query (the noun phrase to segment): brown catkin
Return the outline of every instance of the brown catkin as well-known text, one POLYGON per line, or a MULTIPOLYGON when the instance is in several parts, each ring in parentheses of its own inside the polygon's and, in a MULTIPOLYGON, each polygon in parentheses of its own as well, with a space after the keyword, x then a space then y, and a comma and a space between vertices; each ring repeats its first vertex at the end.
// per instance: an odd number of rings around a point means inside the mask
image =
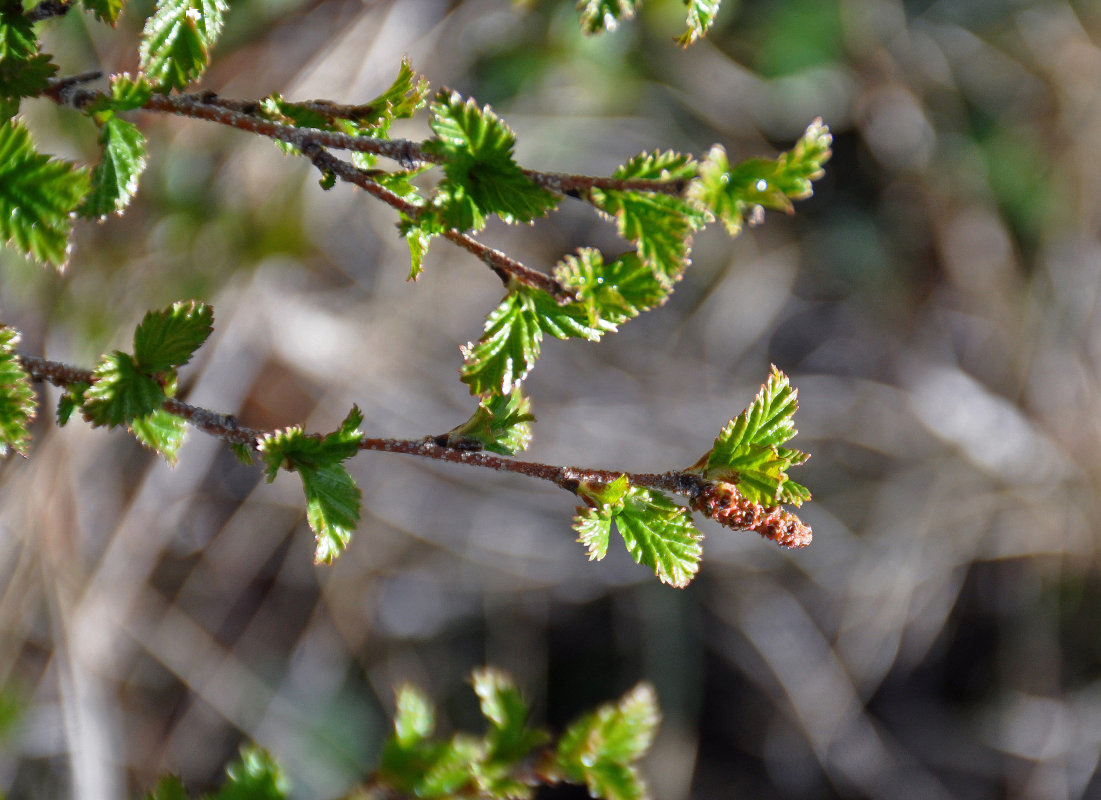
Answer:
POLYGON ((766 507, 751 502, 740 494, 735 485, 723 482, 705 484, 691 502, 692 508, 725 526, 737 530, 752 530, 784 547, 795 548, 805 547, 812 542, 812 530, 795 515, 778 506, 766 507))

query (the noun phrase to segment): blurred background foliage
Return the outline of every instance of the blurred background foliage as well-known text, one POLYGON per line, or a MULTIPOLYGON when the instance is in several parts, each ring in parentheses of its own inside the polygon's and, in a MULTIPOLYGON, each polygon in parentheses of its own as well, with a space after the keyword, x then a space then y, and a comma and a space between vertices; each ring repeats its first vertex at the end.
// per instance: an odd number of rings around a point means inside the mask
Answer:
MULTIPOLYGON (((32 458, 0 465, 0 788, 10 797, 135 797, 169 769, 197 789, 212 787, 242 741, 254 740, 282 758, 301 798, 339 795, 372 766, 398 684, 411 679, 440 701, 455 728, 477 724, 468 671, 487 662, 511 671, 552 726, 647 679, 657 685, 666 720, 647 769, 657 798, 1084 798, 1101 794, 1101 577, 1098 570, 1101 457, 1101 6, 1082 0, 725 0, 711 36, 684 52, 672 42, 684 20, 677 0, 648 0, 637 20, 598 40, 580 37, 573 2, 485 0, 239 0, 202 86, 229 97, 364 101, 388 85, 404 53, 429 79, 489 102, 516 129, 522 165, 603 174, 641 150, 668 147, 699 153, 719 141, 737 158, 773 154, 820 114, 835 131, 835 156, 813 199, 730 242, 720 230, 698 236, 693 266, 670 302, 599 345, 550 342, 528 384, 538 421, 531 457, 552 462, 656 471, 693 462, 777 363, 801 390, 800 448, 814 453, 800 480, 813 490, 814 546, 794 554, 711 525, 701 575, 685 592, 663 587, 621 552, 590 565, 570 532, 571 498, 522 479, 374 454, 350 462, 364 490, 364 520, 349 551, 334 567, 316 567, 294 476, 267 485, 214 441, 192 434, 173 470, 124 435, 39 421, 32 458)), ((458 377, 459 345, 476 337, 501 288, 474 259, 438 243, 418 284, 406 283, 407 257, 390 213, 344 185, 324 193, 309 166, 239 132, 147 113, 138 118, 151 143, 150 168, 127 215, 81 227, 69 270, 59 275, 1 254, 0 307, 30 352, 88 365, 104 349, 125 345, 144 310, 193 296, 215 304, 217 333, 182 377, 186 398, 265 428, 296 423, 329 431, 357 401, 372 435, 438 434, 464 419, 473 405, 458 377)), ((145 3, 134 0, 116 31, 75 12, 46 24, 47 47, 67 71, 133 69, 145 3)), ((543 269, 582 243, 619 250, 613 227, 569 202, 534 228, 490 227, 484 239, 543 269)), ((25 110, 42 150, 94 160, 95 131, 74 113, 37 101, 25 110)), ((396 134, 427 136, 422 118, 396 134)))

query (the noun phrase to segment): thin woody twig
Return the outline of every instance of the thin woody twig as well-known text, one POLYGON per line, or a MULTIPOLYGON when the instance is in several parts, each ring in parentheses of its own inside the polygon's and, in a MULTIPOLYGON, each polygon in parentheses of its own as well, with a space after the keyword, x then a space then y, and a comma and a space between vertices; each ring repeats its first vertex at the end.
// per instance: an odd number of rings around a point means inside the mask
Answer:
MULTIPOLYGON (((575 299, 574 294, 551 277, 531 268, 502 252, 480 242, 467 234, 454 230, 447 230, 440 235, 480 258, 499 276, 506 285, 512 280, 547 292, 561 302, 575 299)), ((417 219, 422 209, 373 180, 370 173, 333 156, 316 143, 309 142, 302 150, 315 166, 322 171, 329 171, 346 181, 354 184, 412 219, 417 219)))
MULTIPOLYGON (((153 94, 143 108, 147 110, 174 114, 213 122, 293 144, 301 149, 304 143, 311 141, 323 147, 373 154, 396 161, 404 168, 412 168, 418 164, 443 162, 444 158, 425 149, 422 144, 406 139, 386 139, 287 125, 267 119, 259 114, 259 102, 226 99, 212 92, 188 94, 153 94)), ((666 179, 628 179, 548 172, 526 169, 522 172, 537 185, 559 194, 585 199, 590 189, 651 192, 681 196, 689 183, 684 178, 666 179)), ((46 95, 61 103, 81 108, 94 101, 101 94, 87 89, 62 98, 57 87, 68 79, 51 79, 46 95)), ((324 113, 350 108, 362 113, 362 107, 344 107, 321 101, 309 101, 301 105, 329 110, 324 113)))
MULTIPOLYGON (((505 458, 482 451, 471 451, 445 447, 436 443, 436 436, 420 439, 363 438, 358 446, 361 450, 396 453, 520 474, 552 483, 574 494, 582 482, 597 484, 610 483, 625 474, 633 485, 673 492, 693 498, 698 492, 698 485, 693 478, 676 471, 661 473, 635 473, 579 467, 563 467, 536 462, 505 458)), ((180 417, 199 430, 228 442, 245 445, 257 451, 263 439, 274 432, 239 425, 233 416, 196 406, 174 398, 166 398, 162 409, 180 417)), ((21 354, 20 361, 33 380, 67 388, 75 384, 95 384, 96 377, 93 371, 36 356, 21 354)))

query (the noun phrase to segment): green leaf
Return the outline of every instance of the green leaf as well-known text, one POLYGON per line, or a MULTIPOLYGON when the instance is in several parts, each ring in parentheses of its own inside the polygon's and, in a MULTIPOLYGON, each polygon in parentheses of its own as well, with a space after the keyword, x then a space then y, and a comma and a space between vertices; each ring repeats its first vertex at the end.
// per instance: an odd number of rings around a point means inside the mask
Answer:
POLYGON ((750 159, 732 167, 722 145, 714 145, 700 167, 699 177, 690 184, 688 197, 722 221, 731 236, 737 235, 743 227, 746 218, 754 219, 760 207, 788 212, 792 211, 792 201, 809 197, 813 192, 812 182, 824 174, 823 166, 830 156, 831 133, 818 118, 809 127, 793 148, 774 159, 750 159))
POLYGON ((0 456, 7 455, 11 449, 26 456, 31 436, 29 426, 36 414, 36 401, 30 378, 14 350, 20 339, 20 334, 12 328, 0 326, 0 456))
POLYGON ((607 264, 598 250, 585 248, 578 251, 576 256, 567 256, 556 266, 554 275, 561 284, 574 292, 586 313, 590 326, 596 327, 602 322, 618 325, 664 303, 670 291, 634 253, 627 253, 607 264))
POLYGON ((68 255, 71 215, 90 188, 87 171, 66 162, 52 159, 36 152, 26 129, 21 123, 3 122, 0 126, 0 238, 38 260, 60 266, 64 264, 68 255))
POLYGON ((79 211, 82 216, 101 219, 112 213, 121 214, 137 191, 139 177, 146 167, 147 161, 144 135, 133 124, 112 115, 104 122, 100 140, 104 148, 102 159, 93 171, 91 181, 91 189, 79 211))
POLYGON ((580 23, 583 33, 589 35, 613 31, 620 21, 632 19, 642 0, 578 0, 577 7, 580 14, 580 23))
POLYGON ((124 5, 123 0, 81 0, 82 5, 89 11, 102 21, 111 25, 115 25, 122 10, 124 5))
POLYGON ((679 44, 686 47, 705 35, 712 25, 720 7, 721 0, 682 0, 687 8, 687 30, 677 40, 679 44))
POLYGON ((482 668, 473 673, 474 689, 480 701, 481 711, 491 725, 486 737, 488 747, 486 757, 487 761, 497 761, 508 767, 526 757, 532 749, 544 743, 548 737, 545 732, 528 728, 529 707, 509 676, 494 668, 482 668))
MULTIPOLYGON (((658 280, 668 288, 681 277, 687 264, 692 234, 706 223, 706 215, 695 204, 679 197, 658 192, 624 191, 593 188, 590 192, 590 199, 597 208, 615 217, 619 234, 636 245, 639 257, 651 269, 658 280)), ((682 180, 696 176, 699 166, 688 156, 669 151, 640 154, 616 170, 612 176, 619 179, 682 180)))
POLYGON ((82 382, 76 382, 68 386, 63 392, 59 400, 57 411, 57 419, 59 427, 66 426, 74 410, 83 406, 85 392, 90 388, 90 384, 82 382))
POLYGON ((342 464, 324 464, 314 469, 300 468, 299 472, 302 480, 307 503, 307 520, 316 537, 315 562, 320 563, 331 563, 347 546, 360 515, 361 491, 342 464))
POLYGON ((132 357, 124 352, 116 351, 102 357, 94 372, 96 381, 84 394, 83 410, 85 418, 95 425, 115 426, 129 423, 162 407, 166 394, 159 383, 140 370, 132 357))
POLYGON ((252 448, 247 444, 240 442, 231 442, 230 447, 231 451, 239 462, 247 466, 251 466, 255 463, 254 452, 252 448))
POLYGON ((468 384, 473 394, 509 393, 524 380, 540 353, 543 334, 547 333, 557 338, 582 338, 595 342, 607 331, 614 331, 616 326, 603 320, 591 324, 586 308, 580 303, 558 304, 556 300, 544 291, 524 286, 514 285, 498 307, 487 317, 484 334, 476 344, 470 343, 462 349, 465 362, 461 370, 462 380, 468 384))
POLYGON ((530 412, 530 402, 517 386, 508 394, 493 394, 482 399, 474 413, 467 421, 446 434, 446 447, 463 449, 484 449, 503 455, 513 455, 527 448, 531 440, 531 423, 536 419, 530 412))
POLYGON ((592 796, 611 800, 639 800, 646 796, 646 788, 635 764, 648 750, 652 744, 660 718, 655 692, 650 684, 640 683, 616 704, 607 704, 573 723, 559 741, 555 755, 555 767, 568 781, 585 783, 592 796))
POLYGON ((149 100, 153 92, 153 88, 143 75, 134 77, 127 73, 122 73, 111 76, 110 85, 110 96, 111 108, 116 111, 127 111, 142 108, 149 100))
POLYGON ((426 232, 423 228, 411 224, 402 226, 402 235, 406 240, 410 253, 410 271, 407 279, 415 282, 423 271, 423 261, 428 252, 433 234, 426 232))
POLYGON ((510 393, 523 381, 539 356, 542 334, 527 295, 521 292, 510 292, 488 316, 485 325, 485 332, 477 344, 471 343, 462 348, 465 363, 461 369, 462 380, 469 385, 472 394, 510 393))
POLYGON ((203 73, 209 60, 210 51, 222 30, 229 4, 224 0, 158 0, 154 14, 147 21, 143 30, 139 55, 141 69, 153 85, 159 89, 182 89, 203 73))
POLYGON ((267 435, 260 442, 260 451, 265 462, 267 480, 272 481, 280 468, 298 472, 302 481, 307 504, 307 520, 316 537, 315 559, 319 563, 330 563, 346 548, 358 519, 362 493, 341 463, 357 453, 363 434, 357 429, 363 418, 359 408, 354 406, 337 430, 323 437, 306 435, 300 425, 267 435))
POLYGON ((162 455, 170 465, 176 465, 179 448, 182 444, 186 431, 186 424, 183 419, 162 409, 158 409, 150 414, 131 420, 129 426, 139 442, 162 455))
POLYGON ((787 474, 789 468, 805 462, 809 455, 783 446, 796 435, 794 415, 798 407, 797 391, 783 373, 773 366, 769 378, 750 405, 723 428, 709 453, 700 461, 702 469, 693 470, 709 480, 736 484, 740 493, 751 502, 770 507, 781 502, 799 505, 810 496, 806 488, 796 483, 784 489, 789 482, 787 474))
POLYGON ((57 72, 57 66, 52 63, 49 55, 39 53, 37 38, 31 21, 23 12, 22 4, 16 2, 0 3, 0 120, 8 120, 18 112, 21 98, 35 95, 47 87, 49 78, 57 72))
POLYGON ((479 230, 484 226, 486 214, 495 214, 507 222, 528 222, 547 213, 557 205, 559 198, 530 180, 513 160, 514 134, 488 106, 481 108, 471 99, 464 101, 458 93, 441 91, 432 107, 433 116, 430 124, 437 137, 426 146, 430 151, 446 157, 443 166, 446 177, 439 186, 432 202, 432 211, 446 228, 479 230))
POLYGON ((211 306, 194 300, 178 302, 163 310, 148 312, 135 330, 134 339, 134 349, 135 359, 140 369, 149 373, 166 372, 187 364, 193 354, 205 341, 213 330, 213 310, 211 306))
POLYGON ((577 541, 585 545, 589 556, 589 560, 601 560, 605 558, 610 541, 612 522, 612 517, 593 508, 578 507, 572 528, 579 534, 577 541))
POLYGON ((396 742, 404 748, 410 748, 431 736, 435 728, 435 711, 427 696, 415 686, 407 684, 400 688, 396 694, 396 712, 394 722, 394 735, 396 742))
POLYGON ((686 587, 697 573, 702 554, 701 536, 694 526, 686 509, 674 503, 660 492, 630 485, 626 476, 621 476, 610 484, 582 482, 577 491, 590 507, 578 510, 573 527, 579 534, 578 541, 586 545, 591 560, 600 560, 606 555, 611 523, 615 523, 616 528, 635 561, 650 568, 661 581, 678 588, 686 587))
POLYGON ((580 485, 577 492, 590 506, 578 508, 573 527, 579 534, 578 541, 586 546, 590 560, 602 560, 606 555, 609 544, 612 524, 615 515, 622 512, 625 498, 632 488, 626 476, 622 475, 613 482, 606 484, 584 482, 580 485))
POLYGON ((267 752, 254 746, 247 746, 242 749, 238 760, 226 768, 227 780, 211 800, 285 800, 290 792, 290 785, 281 768, 267 752))

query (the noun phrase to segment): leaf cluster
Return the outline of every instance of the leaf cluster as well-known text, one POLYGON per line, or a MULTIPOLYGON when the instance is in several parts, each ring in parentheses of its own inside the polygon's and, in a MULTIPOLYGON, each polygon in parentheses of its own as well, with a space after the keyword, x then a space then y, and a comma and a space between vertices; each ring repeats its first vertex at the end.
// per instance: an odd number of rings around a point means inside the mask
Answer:
MULTIPOLYGON (((446 739, 434 738, 436 711, 426 694, 409 684, 396 691, 393 732, 384 743, 378 768, 348 799, 369 800, 480 798, 487 800, 531 800, 539 786, 566 783, 585 785, 592 797, 607 800, 640 800, 648 795, 637 764, 651 746, 661 717, 651 685, 640 683, 617 702, 605 704, 572 723, 553 745, 548 730, 530 726, 530 708, 508 674, 491 667, 476 670, 471 678, 487 728, 483 734, 458 733, 446 739)), ((248 746, 227 770, 227 779, 217 793, 204 796, 203 800, 286 800, 291 789, 278 764, 266 751, 248 746)), ((187 800, 189 796, 177 777, 165 777, 145 800, 187 800)))
POLYGON ((798 406, 798 391, 790 385, 789 378, 773 365, 768 380, 748 407, 725 426, 715 441, 713 447, 690 471, 708 480, 736 485, 740 494, 751 502, 766 506, 782 504, 800 505, 811 496, 807 488, 788 478, 787 471, 792 467, 802 464, 809 458, 808 454, 785 446, 797 433, 793 419, 798 406))
POLYGON ((360 515, 361 491, 342 463, 356 454, 363 436, 359 428, 364 417, 358 407, 354 406, 337 430, 324 436, 306 434, 299 425, 266 435, 258 446, 266 466, 266 476, 269 482, 274 480, 280 469, 297 472, 301 479, 306 499, 307 520, 316 537, 315 559, 319 563, 331 563, 346 547, 360 515))
POLYGON ((63 425, 76 407, 80 408, 85 419, 96 426, 128 426, 139 441, 162 455, 170 463, 175 463, 185 432, 185 420, 162 409, 165 401, 177 393, 177 368, 186 365, 213 330, 213 308, 197 301, 177 302, 167 309, 147 313, 134 332, 132 354, 116 351, 102 356, 93 373, 94 381, 79 394, 71 390, 61 398, 58 413, 59 420, 63 425))

